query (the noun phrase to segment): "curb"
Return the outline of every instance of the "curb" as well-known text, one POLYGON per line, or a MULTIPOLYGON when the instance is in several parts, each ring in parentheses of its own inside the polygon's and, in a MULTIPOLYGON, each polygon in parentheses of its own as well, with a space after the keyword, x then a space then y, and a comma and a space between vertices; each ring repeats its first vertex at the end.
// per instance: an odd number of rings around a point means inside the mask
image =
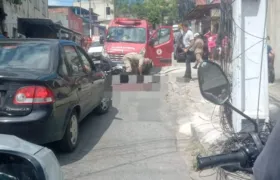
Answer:
MULTIPOLYGON (((193 124, 190 125, 191 130, 191 134, 192 138, 194 138, 195 142, 196 140, 198 144, 202 147, 204 152, 206 152, 206 157, 208 152, 210 153, 214 153, 208 150, 211 146, 211 144, 209 143, 205 143, 201 141, 200 134, 199 130, 193 126, 193 124)), ((210 174, 212 175, 208 177, 207 180, 216 180, 218 174, 214 172, 214 174, 210 174)), ((233 175, 234 176, 228 175, 226 178, 226 179, 230 180, 234 180, 237 178, 233 175)), ((248 176, 245 174, 240 174, 241 178, 244 177, 244 179, 248 179, 248 176)), ((200 180, 204 180, 202 177, 200 180)), ((212 171, 215 171, 213 168, 212 171)), ((212 169, 207 169, 210 170, 212 169)), ((205 171, 207 171, 206 169, 205 171)))
POLYGON ((158 73, 161 74, 166 74, 170 72, 178 70, 183 69, 182 67, 176 67, 178 68, 174 68, 168 69, 165 71, 158 73))
POLYGON ((207 145, 210 147, 210 144, 206 143, 202 143, 201 140, 201 138, 199 136, 199 131, 195 128, 193 124, 191 122, 190 126, 191 132, 191 137, 194 138, 195 142, 196 140, 203 148, 205 152, 208 148, 207 145))
MULTIPOLYGON (((193 180, 216 180, 217 178, 217 173, 215 169, 206 169, 206 170, 198 172, 194 171, 192 174, 196 177, 192 177, 193 180), (204 174, 208 174, 205 176, 201 176, 200 173, 204 174), (204 172, 206 173, 203 173, 204 172), (194 175, 195 174, 197 175, 194 175)), ((210 144, 206 143, 202 143, 200 138, 199 135, 200 134, 198 130, 196 129, 192 123, 190 124, 191 136, 196 143, 198 143, 201 148, 202 146, 202 151, 205 151, 200 153, 206 153, 210 151, 207 151, 207 146, 211 147, 210 146, 210 144)), ((204 156, 208 154, 203 154, 204 156)))

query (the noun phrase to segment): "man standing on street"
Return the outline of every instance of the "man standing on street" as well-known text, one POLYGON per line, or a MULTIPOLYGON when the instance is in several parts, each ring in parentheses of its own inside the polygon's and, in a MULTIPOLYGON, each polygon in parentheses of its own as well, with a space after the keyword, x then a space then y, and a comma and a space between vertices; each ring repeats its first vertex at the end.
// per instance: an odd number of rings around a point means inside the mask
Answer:
POLYGON ((194 36, 192 31, 191 31, 187 22, 184 22, 182 25, 184 33, 183 41, 184 47, 184 51, 186 54, 186 69, 185 73, 184 78, 186 78, 190 80, 192 79, 191 68, 191 61, 193 57, 194 59, 194 53, 192 48, 194 41, 194 36))

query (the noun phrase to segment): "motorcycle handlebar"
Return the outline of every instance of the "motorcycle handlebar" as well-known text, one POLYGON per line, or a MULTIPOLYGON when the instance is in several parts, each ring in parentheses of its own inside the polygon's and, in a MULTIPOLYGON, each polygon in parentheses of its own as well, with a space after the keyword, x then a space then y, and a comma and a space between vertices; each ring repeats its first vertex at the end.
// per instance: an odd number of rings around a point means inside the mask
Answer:
POLYGON ((243 151, 242 150, 235 152, 226 154, 222 154, 210 156, 204 157, 197 157, 197 169, 200 170, 201 170, 214 167, 228 164, 239 163, 243 163, 247 161, 248 157, 246 153, 243 151))

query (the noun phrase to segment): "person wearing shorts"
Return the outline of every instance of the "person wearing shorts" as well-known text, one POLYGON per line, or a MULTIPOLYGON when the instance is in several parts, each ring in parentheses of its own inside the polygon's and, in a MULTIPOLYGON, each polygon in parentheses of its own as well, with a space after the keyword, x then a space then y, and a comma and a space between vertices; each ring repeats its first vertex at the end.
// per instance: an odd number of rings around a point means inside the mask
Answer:
POLYGON ((194 67, 192 68, 197 69, 197 67, 202 61, 203 52, 204 44, 203 39, 201 38, 199 33, 195 33, 194 36, 194 41, 195 39, 193 47, 195 55, 196 61, 196 63, 194 67))

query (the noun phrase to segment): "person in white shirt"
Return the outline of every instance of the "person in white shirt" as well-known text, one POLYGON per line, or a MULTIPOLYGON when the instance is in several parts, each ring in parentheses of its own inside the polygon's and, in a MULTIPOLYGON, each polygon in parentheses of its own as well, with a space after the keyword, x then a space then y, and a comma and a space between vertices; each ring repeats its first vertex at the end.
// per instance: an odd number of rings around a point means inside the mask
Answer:
POLYGON ((184 22, 182 25, 184 33, 185 33, 183 38, 184 50, 185 54, 186 52, 186 69, 185 73, 184 78, 186 78, 190 80, 192 79, 191 70, 191 61, 193 57, 194 59, 194 50, 192 48, 194 41, 194 36, 192 31, 191 31, 187 22, 184 22))

